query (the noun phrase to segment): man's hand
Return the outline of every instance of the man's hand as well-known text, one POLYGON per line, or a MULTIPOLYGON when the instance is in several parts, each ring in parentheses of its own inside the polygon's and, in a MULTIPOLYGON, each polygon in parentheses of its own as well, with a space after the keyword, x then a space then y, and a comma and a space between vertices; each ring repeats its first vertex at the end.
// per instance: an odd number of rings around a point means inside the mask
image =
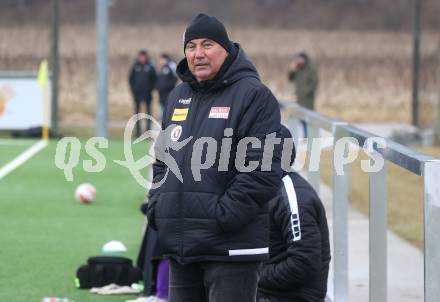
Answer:
POLYGON ((140 211, 145 215, 147 215, 148 203, 143 203, 140 208, 140 211))
POLYGON ((294 71, 296 70, 298 66, 298 62, 296 60, 292 60, 289 65, 289 70, 294 71))

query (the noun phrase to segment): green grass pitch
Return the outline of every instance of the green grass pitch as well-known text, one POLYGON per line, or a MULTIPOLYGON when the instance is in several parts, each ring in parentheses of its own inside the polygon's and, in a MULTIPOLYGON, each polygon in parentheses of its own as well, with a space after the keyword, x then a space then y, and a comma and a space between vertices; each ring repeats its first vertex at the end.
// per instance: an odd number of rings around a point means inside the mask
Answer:
POLYGON ((17 156, 28 148, 34 143, 37 142, 34 140, 22 140, 14 142, 13 140, 6 140, 4 141, 0 139, 0 168, 12 160, 17 156))
MULTIPOLYGON (((50 145, 0 181, 0 301, 38 301, 47 296, 67 297, 77 302, 90 301, 125 301, 133 296, 102 296, 91 294, 86 290, 75 289, 74 282, 77 267, 85 263, 89 256, 101 255, 101 247, 109 240, 121 240, 127 247, 129 252, 122 254, 135 260, 141 240, 144 217, 139 210, 145 194, 144 189, 136 182, 127 169, 116 164, 112 161, 124 159, 122 141, 110 140, 108 150, 103 149, 107 162, 105 170, 99 173, 89 173, 82 170, 82 159, 91 159, 84 151, 85 140, 82 144, 80 161, 74 171, 74 182, 69 182, 65 180, 63 171, 57 168, 54 163, 56 141, 52 141, 50 145), (89 182, 95 185, 97 192, 96 202, 91 205, 83 205, 74 200, 74 191, 77 185, 84 182, 89 182)), ((27 146, 0 146, 0 167, 18 155, 27 146)), ((138 143, 134 149, 135 158, 140 158, 146 153, 147 145, 138 143)))

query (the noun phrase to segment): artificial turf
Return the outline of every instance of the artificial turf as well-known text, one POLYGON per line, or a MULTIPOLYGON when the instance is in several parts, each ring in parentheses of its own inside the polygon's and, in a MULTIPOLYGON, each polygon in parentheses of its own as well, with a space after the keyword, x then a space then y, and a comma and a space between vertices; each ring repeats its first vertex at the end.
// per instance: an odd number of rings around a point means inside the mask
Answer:
MULTIPOLYGON (((99 173, 83 172, 82 159, 92 159, 84 152, 84 142, 78 166, 73 171, 74 179, 71 183, 65 180, 63 171, 57 168, 54 163, 54 158, 57 142, 53 141, 43 150, 0 181, 0 301, 40 301, 44 297, 66 297, 77 302, 88 301, 125 301, 131 296, 102 296, 91 294, 86 290, 75 289, 74 282, 76 269, 91 256, 102 255, 101 248, 109 240, 121 240, 127 247, 129 252, 122 254, 135 260, 142 236, 143 216, 139 210, 139 205, 143 202, 145 191, 134 179, 127 169, 114 163, 113 160, 124 159, 123 150, 123 141, 110 140, 108 149, 102 150, 107 160, 105 169, 99 173), (77 185, 84 182, 89 182, 96 186, 97 193, 96 201, 90 205, 83 205, 74 200, 74 191, 77 185)), ((146 144, 138 143, 134 151, 135 158, 139 158, 146 153, 146 144)), ((0 164, 13 158, 10 151, 0 153, 0 164)))
POLYGON ((4 165, 6 164, 17 156, 28 148, 34 143, 37 141, 33 140, 16 140, 16 141, 8 139, 6 140, 0 139, 0 168, 4 165))

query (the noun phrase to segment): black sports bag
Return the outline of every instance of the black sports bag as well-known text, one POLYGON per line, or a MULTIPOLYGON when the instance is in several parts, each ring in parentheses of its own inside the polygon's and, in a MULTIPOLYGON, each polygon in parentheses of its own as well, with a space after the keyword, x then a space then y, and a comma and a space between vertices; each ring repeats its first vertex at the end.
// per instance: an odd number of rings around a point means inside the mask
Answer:
POLYGON ((142 279, 142 272, 138 267, 133 267, 131 259, 123 257, 99 256, 95 257, 90 257, 87 264, 79 267, 76 274, 77 278, 76 286, 85 289, 93 287, 101 287, 113 283, 120 285, 130 285, 137 282, 142 279))

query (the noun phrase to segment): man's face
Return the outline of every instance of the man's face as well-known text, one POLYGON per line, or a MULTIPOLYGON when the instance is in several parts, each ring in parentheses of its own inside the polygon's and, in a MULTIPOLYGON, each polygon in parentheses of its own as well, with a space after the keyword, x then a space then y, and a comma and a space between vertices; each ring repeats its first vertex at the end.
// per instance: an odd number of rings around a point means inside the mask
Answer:
POLYGON ((147 61, 147 57, 143 54, 139 54, 138 57, 138 62, 142 64, 145 64, 147 61))
POLYGON ((297 65, 301 66, 305 64, 305 59, 301 56, 297 56, 296 60, 297 64, 297 65))
POLYGON ((216 75, 227 57, 228 53, 221 45, 214 41, 209 39, 194 39, 187 43, 185 49, 185 56, 187 60, 189 68, 191 72, 199 82, 213 79, 216 75))

